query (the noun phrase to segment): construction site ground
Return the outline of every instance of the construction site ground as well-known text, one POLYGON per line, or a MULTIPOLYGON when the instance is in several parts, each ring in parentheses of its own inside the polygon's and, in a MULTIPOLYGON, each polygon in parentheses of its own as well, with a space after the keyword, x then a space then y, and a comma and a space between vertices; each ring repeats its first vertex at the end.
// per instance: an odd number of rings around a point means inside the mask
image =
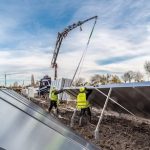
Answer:
MULTIPOLYGON (((77 112, 74 123, 74 127, 72 127, 72 131, 73 130, 78 134, 99 147, 103 150, 150 150, 150 120, 144 119, 139 117, 135 117, 125 114, 120 114, 116 112, 109 111, 105 111, 105 113, 102 121, 100 126, 99 135, 100 135, 99 140, 95 140, 94 133, 94 131, 98 122, 101 110, 93 107, 92 110, 92 119, 91 123, 88 122, 86 116, 83 121, 83 125, 81 128, 79 125, 79 112, 77 112)), ((75 106, 75 102, 73 101, 70 101, 66 103, 66 102, 59 104, 59 116, 53 116, 67 126, 70 127, 71 116, 72 116, 75 106)), ((35 103, 39 105, 48 112, 48 102, 47 102, 43 99, 32 99, 35 103)))

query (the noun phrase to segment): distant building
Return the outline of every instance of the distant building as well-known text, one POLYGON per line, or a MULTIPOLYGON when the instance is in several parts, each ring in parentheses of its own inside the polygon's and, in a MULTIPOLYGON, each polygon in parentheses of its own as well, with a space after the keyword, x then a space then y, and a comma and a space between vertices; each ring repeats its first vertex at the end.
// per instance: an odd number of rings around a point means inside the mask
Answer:
POLYGON ((14 82, 13 87, 18 87, 18 82, 16 82, 18 81, 14 82))
POLYGON ((34 75, 32 73, 31 78, 31 86, 35 86, 35 84, 34 75))

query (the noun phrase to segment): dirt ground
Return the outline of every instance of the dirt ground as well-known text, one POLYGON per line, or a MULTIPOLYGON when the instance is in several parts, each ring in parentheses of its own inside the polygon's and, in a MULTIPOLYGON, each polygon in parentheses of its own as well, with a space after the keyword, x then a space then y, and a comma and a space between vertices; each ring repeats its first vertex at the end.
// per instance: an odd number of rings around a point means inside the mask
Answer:
MULTIPOLYGON (((95 140, 94 135, 94 131, 96 127, 100 114, 99 110, 95 108, 92 108, 92 119, 91 123, 88 122, 86 116, 83 120, 83 126, 81 127, 79 126, 79 122, 78 111, 75 118, 73 130, 77 133, 79 134, 86 139, 93 143, 99 147, 103 150, 150 150, 150 120, 148 120, 141 118, 136 118, 129 115, 123 114, 119 114, 114 112, 108 111, 105 112, 104 117, 101 123, 99 133, 100 137, 99 140, 95 140)), ((71 102, 67 104, 60 104, 59 107, 59 112, 60 116, 56 119, 58 119, 67 126, 70 127, 70 120, 73 113, 74 104, 71 102)), ((45 107, 45 108, 47 112, 47 108, 45 107)))

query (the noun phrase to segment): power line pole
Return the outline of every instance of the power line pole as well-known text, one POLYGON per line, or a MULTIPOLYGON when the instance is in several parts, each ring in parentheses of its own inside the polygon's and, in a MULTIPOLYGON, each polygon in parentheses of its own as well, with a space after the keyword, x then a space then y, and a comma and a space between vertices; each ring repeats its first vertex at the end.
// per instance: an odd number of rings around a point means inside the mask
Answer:
POLYGON ((5 88, 7 84, 6 81, 6 73, 5 75, 5 88))

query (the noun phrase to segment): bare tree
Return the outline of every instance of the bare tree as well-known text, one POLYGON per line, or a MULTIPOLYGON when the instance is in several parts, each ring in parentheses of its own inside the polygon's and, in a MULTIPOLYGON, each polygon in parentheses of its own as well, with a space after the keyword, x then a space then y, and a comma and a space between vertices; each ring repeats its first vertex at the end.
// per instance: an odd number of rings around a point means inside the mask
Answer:
POLYGON ((111 75, 107 74, 108 75, 102 75, 100 78, 100 83, 103 85, 110 83, 110 79, 111 75))
POLYGON ((134 78, 135 82, 141 82, 143 78, 144 77, 142 73, 138 71, 139 72, 135 72, 134 74, 134 78))
POLYGON ((144 68, 148 76, 149 79, 150 75, 150 61, 146 61, 144 65, 144 68))
POLYGON ((126 84, 127 81, 131 82, 132 79, 134 79, 134 72, 132 71, 127 71, 127 72, 123 74, 122 78, 126 84))
POLYGON ((106 79, 105 75, 101 75, 100 78, 100 83, 104 85, 105 83, 106 85, 106 79))
POLYGON ((91 77, 91 84, 94 85, 100 84, 104 85, 110 83, 120 83, 121 81, 117 75, 114 75, 114 76, 110 74, 103 75, 99 75, 97 74, 91 77))
POLYGON ((112 75, 111 79, 111 83, 121 83, 121 82, 120 78, 116 75, 112 75))
POLYGON ((121 77, 125 83, 128 81, 128 76, 127 72, 125 73, 121 76, 121 77))
POLYGON ((91 77, 91 84, 94 85, 99 84, 101 80, 101 76, 97 74, 95 74, 95 75, 91 77))
POLYGON ((113 75, 107 74, 106 77, 106 84, 110 83, 111 80, 111 76, 113 75))
POLYGON ((134 80, 135 73, 132 71, 130 71, 127 72, 128 74, 129 81, 130 83, 133 78, 134 80))

